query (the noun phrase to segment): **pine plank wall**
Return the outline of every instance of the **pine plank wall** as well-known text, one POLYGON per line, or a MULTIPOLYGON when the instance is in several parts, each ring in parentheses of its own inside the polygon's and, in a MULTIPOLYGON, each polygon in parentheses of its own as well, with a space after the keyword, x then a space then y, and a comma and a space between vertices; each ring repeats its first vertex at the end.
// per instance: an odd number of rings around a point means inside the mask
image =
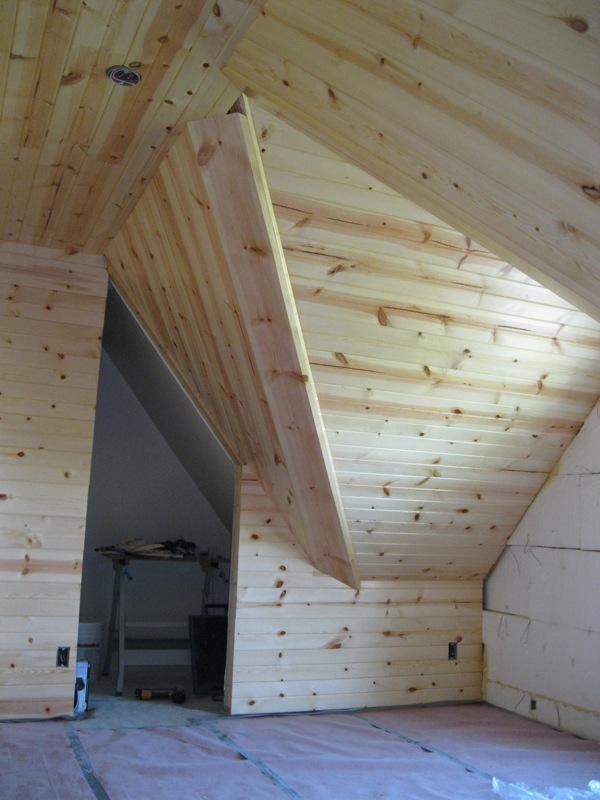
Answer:
POLYGON ((237 576, 231 592, 238 595, 231 627, 228 686, 231 712, 237 714, 371 707, 451 701, 475 701, 481 698, 482 678, 482 618, 481 583, 477 581, 391 580, 363 581, 360 593, 315 570, 292 538, 250 470, 244 468, 240 496, 240 529, 237 576), (457 643, 457 659, 449 659, 449 643, 457 643))
POLYGON ((102 257, 64 254, 50 249, 4 244, 0 246, 0 558, 0 718, 49 717, 72 712, 78 626, 81 571, 101 340, 107 284, 106 264, 102 257), (69 667, 57 666, 57 647, 70 647, 69 667))

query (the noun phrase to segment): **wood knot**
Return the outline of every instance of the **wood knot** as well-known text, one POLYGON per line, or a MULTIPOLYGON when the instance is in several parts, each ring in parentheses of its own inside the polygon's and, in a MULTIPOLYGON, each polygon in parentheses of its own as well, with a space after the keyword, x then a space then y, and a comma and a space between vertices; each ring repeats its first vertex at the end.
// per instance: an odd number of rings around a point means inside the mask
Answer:
POLYGON ((60 82, 60 86, 70 86, 76 84, 81 81, 84 77, 80 74, 71 72, 62 76, 60 82))
POLYGON ((328 101, 334 108, 339 109, 340 107, 339 101, 334 91, 331 87, 328 87, 328 101))
POLYGON ((578 17, 567 17, 562 19, 563 23, 564 22, 576 32, 579 33, 586 33, 589 29, 589 25, 585 19, 578 17))
POLYGON ((261 257, 265 257, 269 255, 268 251, 256 245, 250 246, 244 246, 244 249, 249 251, 252 253, 261 257))
POLYGON ((583 192, 591 199, 594 201, 600 201, 600 185, 596 185, 584 185, 581 187, 583 192))
POLYGON ((197 161, 200 166, 205 166, 210 161, 214 154, 215 150, 215 146, 207 144, 201 147, 198 152, 197 161))

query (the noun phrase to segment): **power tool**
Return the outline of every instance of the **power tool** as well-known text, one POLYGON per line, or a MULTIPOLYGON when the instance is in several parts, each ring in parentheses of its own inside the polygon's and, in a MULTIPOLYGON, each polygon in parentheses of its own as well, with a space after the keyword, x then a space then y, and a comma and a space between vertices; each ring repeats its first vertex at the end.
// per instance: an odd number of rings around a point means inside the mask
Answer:
POLYGON ((134 693, 137 698, 141 700, 166 699, 170 699, 174 703, 184 703, 186 699, 186 691, 182 688, 175 687, 173 688, 145 688, 147 689, 136 688, 134 693))

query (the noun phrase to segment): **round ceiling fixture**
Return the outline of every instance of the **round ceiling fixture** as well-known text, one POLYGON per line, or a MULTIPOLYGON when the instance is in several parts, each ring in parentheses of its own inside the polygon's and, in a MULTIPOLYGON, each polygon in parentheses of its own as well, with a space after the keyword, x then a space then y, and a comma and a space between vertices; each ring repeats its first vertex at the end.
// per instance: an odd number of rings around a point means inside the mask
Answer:
POLYGON ((121 86, 134 86, 140 83, 142 79, 141 74, 136 70, 124 65, 115 65, 106 69, 106 76, 114 83, 121 86))

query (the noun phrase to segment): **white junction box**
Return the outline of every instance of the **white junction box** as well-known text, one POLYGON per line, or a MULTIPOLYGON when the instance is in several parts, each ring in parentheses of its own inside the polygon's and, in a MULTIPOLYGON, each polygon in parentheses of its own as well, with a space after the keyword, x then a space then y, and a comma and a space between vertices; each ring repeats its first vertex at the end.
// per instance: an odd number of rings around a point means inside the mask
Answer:
POLYGON ((86 712, 88 707, 89 689, 90 662, 86 660, 76 660, 75 683, 74 706, 74 714, 86 712))

